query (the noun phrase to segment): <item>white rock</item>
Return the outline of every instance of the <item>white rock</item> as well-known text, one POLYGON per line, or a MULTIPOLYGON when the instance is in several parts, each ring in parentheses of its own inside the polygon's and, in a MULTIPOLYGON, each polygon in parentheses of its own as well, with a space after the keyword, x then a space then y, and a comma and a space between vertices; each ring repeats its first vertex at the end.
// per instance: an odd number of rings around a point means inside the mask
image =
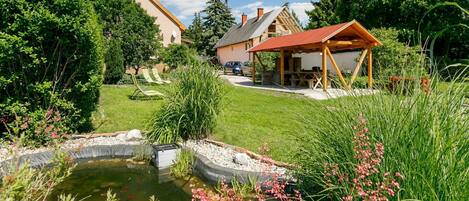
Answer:
POLYGON ((242 165, 248 166, 251 159, 247 154, 243 153, 239 153, 235 154, 233 158, 233 162, 237 164, 242 165))
POLYGON ((116 137, 118 140, 125 141, 127 140, 127 134, 126 133, 122 133, 116 136, 116 137))
POLYGON ((127 141, 138 140, 142 139, 143 137, 140 130, 136 129, 135 129, 133 130, 132 130, 128 132, 126 138, 127 136, 127 141))

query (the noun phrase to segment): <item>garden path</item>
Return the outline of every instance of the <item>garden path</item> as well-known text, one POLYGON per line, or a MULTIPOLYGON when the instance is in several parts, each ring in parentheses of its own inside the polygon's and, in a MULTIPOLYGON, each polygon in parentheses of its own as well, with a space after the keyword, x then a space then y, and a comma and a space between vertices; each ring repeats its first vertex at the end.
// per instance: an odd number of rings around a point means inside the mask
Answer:
POLYGON ((326 92, 321 89, 315 89, 296 87, 284 87, 276 85, 253 85, 252 79, 250 77, 230 75, 219 75, 224 79, 235 86, 242 87, 257 89, 275 91, 289 93, 300 94, 312 99, 319 100, 324 100, 355 95, 353 96, 370 95, 380 92, 378 90, 362 89, 354 89, 350 91, 342 90, 344 89, 339 89, 331 88, 326 92))

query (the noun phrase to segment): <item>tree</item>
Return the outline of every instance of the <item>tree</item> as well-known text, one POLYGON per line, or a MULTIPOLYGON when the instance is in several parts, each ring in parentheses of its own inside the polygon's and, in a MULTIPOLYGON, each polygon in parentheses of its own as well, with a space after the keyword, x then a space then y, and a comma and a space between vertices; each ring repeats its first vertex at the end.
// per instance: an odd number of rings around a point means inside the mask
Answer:
POLYGON ((207 6, 203 12, 206 15, 203 17, 204 23, 203 21, 204 28, 203 51, 202 53, 208 56, 214 56, 215 52, 214 47, 216 44, 223 36, 235 23, 234 18, 228 6, 219 0, 207 0, 207 6))
POLYGON ((306 26, 306 29, 312 29, 319 28, 325 26, 336 24, 341 22, 341 20, 337 14, 336 13, 337 5, 342 1, 340 0, 321 0, 317 2, 311 1, 314 7, 314 9, 310 11, 306 11, 306 15, 307 14, 309 18, 309 22, 306 26))
POLYGON ((116 84, 123 76, 125 72, 123 53, 119 40, 115 39, 111 39, 107 52, 105 56, 106 68, 104 79, 104 83, 109 84, 116 84))
POLYGON ((190 46, 196 49, 197 51, 202 52, 203 50, 203 37, 204 37, 203 33, 204 31, 202 19, 200 15, 200 13, 195 13, 194 16, 194 18, 191 25, 190 25, 188 29, 185 33, 188 38, 193 41, 193 44, 190 46))
POLYGON ((152 56, 155 56, 162 47, 161 43, 159 26, 155 24, 155 19, 147 14, 146 11, 133 1, 125 0, 97 0, 95 4, 96 9, 100 16, 104 29, 103 34, 109 38, 114 38, 120 41, 124 57, 124 65, 127 67, 133 67, 137 73, 142 66, 150 61, 152 56))
POLYGON ((321 0, 320 2, 312 2, 316 9, 307 12, 310 19, 308 27, 310 29, 348 21, 355 19, 369 29, 376 28, 394 28, 398 30, 398 41, 412 45, 425 45, 428 40, 436 40, 433 47, 430 47, 432 58, 440 62, 445 67, 448 63, 459 62, 467 63, 469 48, 469 16, 468 11, 463 8, 469 8, 469 1, 465 0, 456 0, 453 2, 447 2, 443 0, 416 0, 400 1, 378 0, 371 1, 367 0, 345 1, 347 0, 321 0))
POLYGON ((0 0, 0 120, 1 124, 8 123, 9 118, 17 116, 28 118, 34 113, 38 116, 45 114, 50 117, 51 111, 60 112, 62 123, 70 119, 71 124, 68 125, 72 131, 85 131, 91 128, 91 115, 97 106, 99 95, 99 89, 102 83, 103 54, 103 43, 102 30, 92 4, 87 0, 61 1, 38 0, 34 1, 0 0))
POLYGON ((170 67, 170 68, 175 69, 181 66, 185 66, 192 65, 196 60, 197 62, 197 52, 193 49, 190 48, 185 45, 173 44, 170 45, 170 46, 165 49, 162 53, 161 60, 170 67))

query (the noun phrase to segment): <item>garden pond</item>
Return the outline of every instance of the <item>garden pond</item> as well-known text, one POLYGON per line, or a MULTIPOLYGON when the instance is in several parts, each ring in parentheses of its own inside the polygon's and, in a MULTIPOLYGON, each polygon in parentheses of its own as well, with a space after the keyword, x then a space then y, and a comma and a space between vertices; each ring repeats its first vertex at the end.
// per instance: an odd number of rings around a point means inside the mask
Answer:
POLYGON ((103 160, 101 161, 92 161, 80 164, 75 168, 70 176, 63 182, 56 187, 50 197, 49 201, 55 201, 59 195, 63 194, 76 196, 78 201, 84 198, 84 201, 99 201, 106 200, 107 191, 110 190, 117 195, 118 199, 124 201, 148 201, 149 197, 153 196, 161 201, 178 201, 191 200, 191 188, 210 188, 199 178, 194 176, 188 180, 183 180, 172 178, 169 173, 169 170, 160 170, 149 164, 137 164, 128 162, 124 160, 103 160))

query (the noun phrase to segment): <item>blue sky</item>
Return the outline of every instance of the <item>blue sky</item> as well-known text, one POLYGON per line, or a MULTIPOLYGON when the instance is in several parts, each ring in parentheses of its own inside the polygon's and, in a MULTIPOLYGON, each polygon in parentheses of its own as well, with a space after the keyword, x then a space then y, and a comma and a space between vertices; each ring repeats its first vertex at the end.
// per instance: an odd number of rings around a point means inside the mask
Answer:
MULTIPOLYGON (((273 9, 277 8, 284 4, 287 0, 228 0, 229 6, 232 10, 233 15, 236 17, 237 22, 239 22, 243 12, 247 14, 249 18, 256 16, 256 9, 259 7, 263 7, 266 12, 273 9)), ((163 4, 166 7, 175 15, 187 26, 191 24, 193 17, 194 13, 200 11, 204 9, 206 0, 160 0, 163 4)), ((290 8, 296 12, 303 24, 307 21, 307 17, 304 10, 309 10, 313 9, 313 7, 310 0, 288 0, 290 3, 290 8)))

